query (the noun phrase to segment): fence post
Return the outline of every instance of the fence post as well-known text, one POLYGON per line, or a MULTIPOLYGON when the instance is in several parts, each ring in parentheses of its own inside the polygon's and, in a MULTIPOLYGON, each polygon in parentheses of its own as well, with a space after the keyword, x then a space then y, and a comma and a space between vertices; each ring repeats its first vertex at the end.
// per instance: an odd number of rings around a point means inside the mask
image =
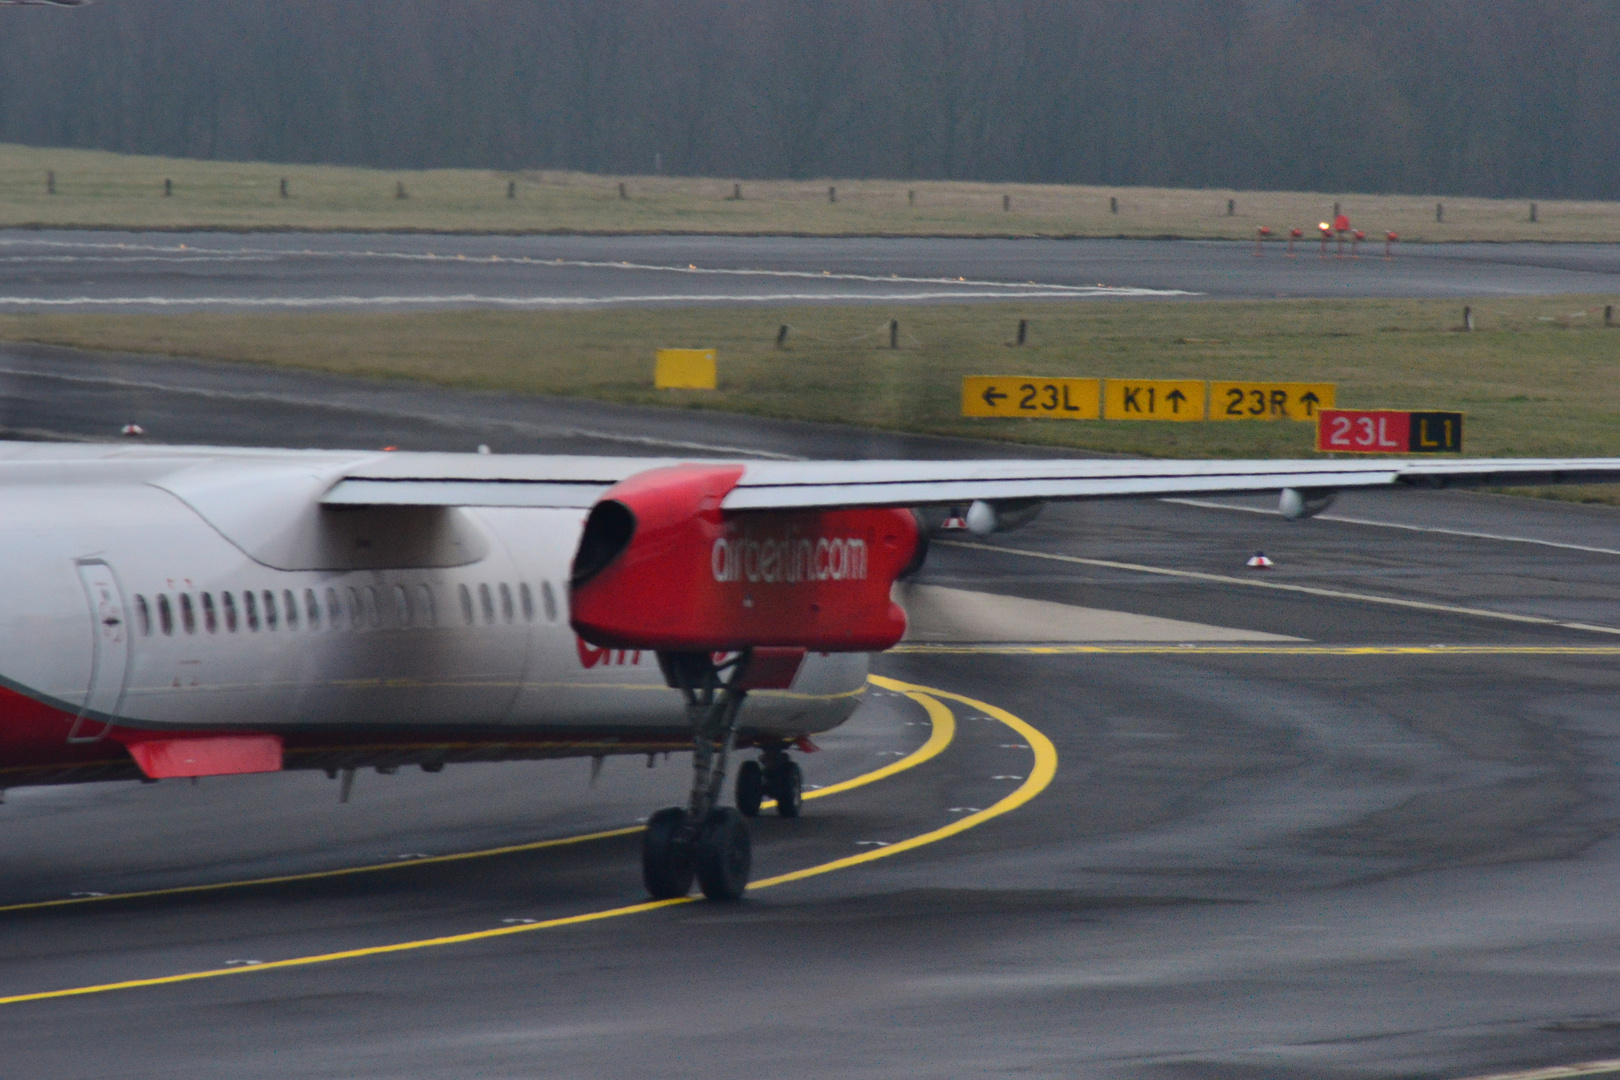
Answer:
POLYGON ((1110 213, 1116 215, 1118 214, 1118 202, 1117 197, 1110 196, 1110 213))
POLYGON ((1529 206, 1529 223, 1538 223, 1538 208, 1536 202, 1531 202, 1529 206))
POLYGON ((396 183, 396 189, 394 197, 398 200, 403 200, 409 197, 405 186, 401 180, 396 183))
POLYGON ((828 202, 831 204, 836 203, 836 186, 828 186, 828 202))
POLYGON ((916 193, 914 189, 910 189, 907 193, 908 197, 908 206, 915 206, 915 201, 916 193))
POLYGON ((1002 208, 1005 213, 1011 210, 1011 200, 1010 195, 1004 194, 1002 198, 1002 208))
POLYGON ((1020 346, 1025 346, 1027 339, 1027 320, 1020 319, 1017 326, 1016 343, 1020 346))
POLYGON ((899 323, 897 319, 892 319, 889 324, 889 348, 893 350, 898 348, 899 323))
POLYGON ((1226 216, 1231 217, 1235 217, 1235 199, 1229 198, 1227 202, 1227 211, 1226 216))
POLYGON ((513 200, 516 196, 516 184, 515 180, 509 180, 506 197, 513 200))
POLYGON ((1444 223, 1444 210, 1443 203, 1437 201, 1435 211, 1435 219, 1437 223, 1444 223))
POLYGON ((290 197, 288 180, 283 177, 279 183, 279 198, 286 199, 290 197))
POLYGON ((1465 306, 1463 313, 1463 329, 1467 332, 1472 332, 1475 328, 1475 321, 1471 306, 1465 306))
POLYGON ((622 200, 628 200, 627 187, 625 182, 622 181, 618 183, 618 197, 622 200))
POLYGON ((172 193, 173 187, 171 178, 166 178, 164 182, 164 197, 172 197, 172 193))

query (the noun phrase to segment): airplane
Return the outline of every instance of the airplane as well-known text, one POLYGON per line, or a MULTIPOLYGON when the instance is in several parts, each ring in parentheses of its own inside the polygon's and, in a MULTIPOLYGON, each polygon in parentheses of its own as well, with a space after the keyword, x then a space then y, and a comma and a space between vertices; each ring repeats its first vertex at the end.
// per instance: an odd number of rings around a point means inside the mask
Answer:
POLYGON ((787 818, 799 814, 803 774, 790 753, 849 718, 861 700, 871 655, 900 641, 906 622, 890 591, 926 558, 928 537, 955 506, 979 536, 1023 525, 1048 501, 1278 491, 1285 516, 1310 517, 1342 489, 1620 481, 1620 459, 771 461, 11 443, 0 447, 0 787, 322 769, 348 786, 358 768, 438 770, 458 762, 693 752, 688 803, 653 813, 642 838, 642 880, 653 898, 687 896, 695 882, 714 901, 741 897, 752 865, 747 820, 768 795, 787 818), (733 806, 721 805, 730 756, 752 747, 760 756, 736 768, 733 806))

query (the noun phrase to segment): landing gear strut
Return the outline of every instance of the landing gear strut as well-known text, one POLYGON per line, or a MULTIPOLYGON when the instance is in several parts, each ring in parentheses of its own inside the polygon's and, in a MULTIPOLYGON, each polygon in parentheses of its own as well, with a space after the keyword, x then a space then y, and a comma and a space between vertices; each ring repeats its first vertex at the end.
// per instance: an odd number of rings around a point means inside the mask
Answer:
POLYGON ((746 650, 718 665, 708 653, 659 653, 659 662, 670 685, 682 691, 693 732, 693 780, 688 806, 663 809, 650 818, 643 839, 643 881, 650 895, 663 900, 687 895, 695 876, 704 895, 711 900, 737 900, 746 891, 751 865, 751 845, 746 824, 738 810, 717 805, 724 783, 726 761, 734 745, 738 714, 747 692, 740 687, 752 651, 746 650))
POLYGON ((803 777, 799 766, 789 758, 783 745, 777 744, 764 747, 761 762, 744 762, 739 768, 736 784, 736 802, 738 810, 747 817, 757 817, 764 797, 775 800, 778 815, 785 818, 799 817, 802 801, 803 777))

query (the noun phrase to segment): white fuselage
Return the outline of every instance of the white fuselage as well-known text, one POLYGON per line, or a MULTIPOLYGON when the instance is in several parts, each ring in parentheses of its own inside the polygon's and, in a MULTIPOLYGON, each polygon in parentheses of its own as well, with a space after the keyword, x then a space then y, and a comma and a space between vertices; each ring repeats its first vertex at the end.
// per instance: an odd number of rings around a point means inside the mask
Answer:
MULTIPOLYGON (((631 750, 639 733, 685 729, 681 697, 667 686, 654 655, 596 649, 581 642, 569 625, 568 576, 586 512, 578 508, 462 508, 384 516, 312 507, 309 493, 322 485, 320 462, 288 454, 188 451, 189 457, 74 447, 13 446, 0 465, 0 686, 80 721, 81 737, 113 720, 121 727, 199 731, 317 732, 359 744, 387 731, 394 740, 499 743, 493 729, 533 738, 581 736, 578 753, 597 753, 618 738, 631 750)), ((854 708, 868 667, 864 654, 808 656, 790 690, 755 692, 745 708, 743 728, 755 737, 794 738, 840 724, 854 708)), ((6 760, 10 716, 0 702, 0 765, 6 760)))

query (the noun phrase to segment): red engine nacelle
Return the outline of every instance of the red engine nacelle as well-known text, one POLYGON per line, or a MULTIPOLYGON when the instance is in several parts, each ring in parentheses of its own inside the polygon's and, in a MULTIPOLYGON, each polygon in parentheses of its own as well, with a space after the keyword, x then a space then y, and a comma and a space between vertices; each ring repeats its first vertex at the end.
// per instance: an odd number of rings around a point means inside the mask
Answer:
POLYGON ((687 652, 728 651, 751 647, 796 647, 819 651, 879 651, 893 646, 905 632, 905 615, 889 596, 893 582, 911 563, 920 540, 914 516, 905 509, 723 512, 721 502, 744 472, 741 466, 686 465, 648 471, 627 479, 605 493, 588 518, 573 568, 571 622, 582 638, 598 646, 687 652))

